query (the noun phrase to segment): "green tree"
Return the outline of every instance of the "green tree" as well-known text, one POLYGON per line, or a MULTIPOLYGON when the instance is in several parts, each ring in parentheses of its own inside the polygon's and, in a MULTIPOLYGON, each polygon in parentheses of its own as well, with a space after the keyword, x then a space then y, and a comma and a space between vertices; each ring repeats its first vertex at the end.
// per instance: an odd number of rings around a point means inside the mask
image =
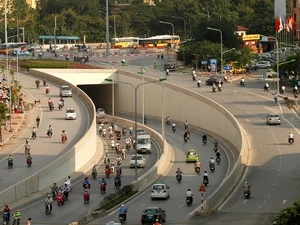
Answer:
POLYGON ((6 115, 8 111, 8 109, 6 105, 7 104, 1 103, 0 104, 0 142, 4 141, 3 140, 2 131, 2 125, 3 123, 6 119, 6 115))
POLYGON ((274 225, 298 225, 300 220, 300 200, 299 200, 295 202, 294 205, 285 209, 284 208, 273 222, 274 225))

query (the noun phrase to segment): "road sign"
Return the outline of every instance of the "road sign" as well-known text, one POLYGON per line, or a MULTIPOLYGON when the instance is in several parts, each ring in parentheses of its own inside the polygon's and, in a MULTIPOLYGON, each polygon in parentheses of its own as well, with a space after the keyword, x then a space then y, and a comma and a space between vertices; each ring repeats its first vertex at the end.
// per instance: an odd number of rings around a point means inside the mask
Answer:
POLYGON ((198 191, 201 192, 206 192, 206 189, 204 185, 202 184, 201 184, 198 191))
POLYGON ((232 66, 226 65, 222 68, 225 70, 232 70, 232 66))

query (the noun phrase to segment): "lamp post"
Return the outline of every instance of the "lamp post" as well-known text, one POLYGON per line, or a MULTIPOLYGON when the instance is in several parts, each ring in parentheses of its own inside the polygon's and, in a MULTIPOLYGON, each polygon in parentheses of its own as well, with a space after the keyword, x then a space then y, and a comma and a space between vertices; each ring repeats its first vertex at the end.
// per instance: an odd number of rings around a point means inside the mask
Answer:
MULTIPOLYGON (((230 52, 235 50, 237 48, 233 48, 228 50, 227 50, 223 52, 222 53, 221 67, 221 71, 223 71, 223 54, 230 52)), ((222 74, 223 76, 223 73, 222 74)))
MULTIPOLYGON (((223 53, 222 55, 223 51, 223 44, 222 31, 220 29, 209 27, 206 28, 209 30, 211 30, 220 32, 221 47, 221 66, 223 63, 223 53)), ((221 68, 221 74, 223 77, 223 68, 221 68)))
POLYGON ((106 57, 110 56, 109 55, 109 42, 110 44, 109 39, 109 19, 108 4, 108 0, 106 0, 106 57))
POLYGON ((172 26, 172 36, 174 36, 174 27, 173 23, 161 21, 158 22, 165 24, 168 24, 172 26))
MULTIPOLYGON (((125 84, 129 85, 130 86, 134 89, 135 97, 135 130, 135 140, 137 136, 137 92, 139 87, 143 85, 145 85, 151 83, 161 82, 167 80, 166 78, 160 78, 162 79, 151 81, 150 81, 138 84, 139 85, 135 86, 131 83, 127 82, 115 81, 111 79, 105 79, 105 81, 110 82, 125 84)), ((137 180, 138 179, 137 174, 137 150, 135 150, 135 180, 137 180)))
POLYGON ((186 21, 184 17, 174 16, 171 17, 174 18, 178 18, 183 20, 184 24, 184 40, 186 40, 186 21))

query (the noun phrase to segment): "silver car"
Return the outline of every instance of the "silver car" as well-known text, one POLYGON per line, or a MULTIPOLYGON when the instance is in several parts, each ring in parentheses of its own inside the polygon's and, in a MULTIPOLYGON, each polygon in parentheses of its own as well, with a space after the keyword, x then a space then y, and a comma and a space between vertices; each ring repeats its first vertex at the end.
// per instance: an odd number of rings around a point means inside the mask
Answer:
POLYGON ((273 124, 275 125, 279 125, 281 124, 281 120, 279 115, 275 113, 270 113, 272 114, 268 114, 266 117, 266 124, 269 125, 273 124))
POLYGON ((137 161, 137 167, 139 167, 144 168, 145 166, 146 161, 144 157, 143 156, 138 154, 137 156, 133 155, 130 161, 130 168, 135 168, 135 165, 137 161))

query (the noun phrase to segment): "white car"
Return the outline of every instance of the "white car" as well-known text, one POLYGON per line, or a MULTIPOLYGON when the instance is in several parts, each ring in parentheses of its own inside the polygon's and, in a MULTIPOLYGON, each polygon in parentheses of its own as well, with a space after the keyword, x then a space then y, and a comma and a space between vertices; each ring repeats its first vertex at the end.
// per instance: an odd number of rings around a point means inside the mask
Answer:
POLYGON ((67 108, 66 110, 65 119, 68 120, 76 120, 76 111, 72 108, 67 108))
POLYGON ((257 69, 267 69, 271 67, 271 65, 269 61, 260 61, 256 63, 255 66, 257 69))
POLYGON ((273 124, 276 125, 280 125, 281 123, 280 116, 278 114, 274 113, 271 113, 267 115, 266 118, 266 124, 269 125, 273 124))
POLYGON ((269 78, 276 78, 277 74, 278 73, 272 70, 273 69, 268 69, 266 73, 266 77, 269 78))
POLYGON ((96 114, 97 118, 104 118, 106 114, 105 115, 105 110, 101 108, 98 108, 96 114))
POLYGON ((130 168, 135 168, 135 162, 136 160, 134 159, 137 159, 137 167, 139 167, 144 168, 145 166, 145 162, 146 162, 145 158, 141 155, 138 154, 137 156, 133 155, 130 161, 130 168))
POLYGON ((170 197, 170 193, 169 188, 166 184, 162 183, 157 183, 153 185, 151 189, 151 197, 152 201, 154 199, 160 198, 167 199, 170 197))

